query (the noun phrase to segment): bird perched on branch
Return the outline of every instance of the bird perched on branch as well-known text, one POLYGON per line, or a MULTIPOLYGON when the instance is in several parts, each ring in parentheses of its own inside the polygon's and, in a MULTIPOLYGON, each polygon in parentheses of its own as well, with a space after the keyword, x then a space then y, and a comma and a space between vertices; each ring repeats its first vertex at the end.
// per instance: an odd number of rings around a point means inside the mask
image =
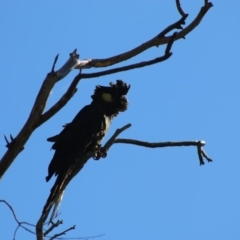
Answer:
POLYGON ((118 115, 118 113, 126 110, 128 105, 127 99, 125 96, 131 86, 118 79, 115 84, 111 83, 109 87, 101 86, 96 86, 94 93, 91 97, 92 101, 91 104, 86 106, 80 110, 71 123, 67 124, 62 131, 58 135, 48 138, 47 140, 54 143, 52 147, 55 152, 48 168, 48 175, 45 181, 49 181, 53 175, 57 176, 55 183, 51 190, 51 192, 43 210, 43 214, 46 218, 53 205, 57 206, 61 200, 65 188, 72 179, 81 169, 90 157, 92 157, 97 160, 102 157, 106 157, 106 150, 101 147, 101 143, 107 132, 113 118, 118 115))

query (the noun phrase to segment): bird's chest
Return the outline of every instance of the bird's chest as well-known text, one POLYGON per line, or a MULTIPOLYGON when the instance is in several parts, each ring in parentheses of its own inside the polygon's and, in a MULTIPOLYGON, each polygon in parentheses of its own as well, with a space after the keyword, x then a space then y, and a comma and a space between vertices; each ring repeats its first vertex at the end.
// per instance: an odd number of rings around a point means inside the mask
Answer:
POLYGON ((103 139, 107 133, 111 123, 112 119, 113 118, 105 115, 103 115, 102 118, 102 122, 101 131, 99 133, 97 142, 99 143, 97 144, 101 144, 101 143, 103 139))
POLYGON ((112 121, 112 117, 111 117, 104 115, 103 120, 103 124, 102 128, 104 133, 106 134, 109 128, 112 121))

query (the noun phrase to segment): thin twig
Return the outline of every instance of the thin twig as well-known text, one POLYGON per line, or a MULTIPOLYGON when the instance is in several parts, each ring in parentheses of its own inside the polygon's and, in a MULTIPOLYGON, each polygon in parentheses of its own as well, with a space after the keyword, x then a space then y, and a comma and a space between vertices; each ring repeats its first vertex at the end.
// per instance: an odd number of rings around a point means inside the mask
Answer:
MULTIPOLYGON (((170 40, 171 37, 162 37, 158 38, 159 34, 157 36, 149 40, 135 48, 127 52, 111 57, 104 59, 93 59, 84 67, 106 67, 129 59, 139 54, 152 47, 167 44, 170 40)), ((208 11, 213 5, 211 2, 205 1, 205 3, 203 7, 201 7, 200 11, 192 22, 177 34, 176 39, 177 40, 182 39, 199 25, 205 15, 208 11)), ((181 17, 183 17, 187 15, 186 13, 185 15, 181 17)))
MULTIPOLYGON (((36 233, 28 228, 25 227, 24 224, 32 227, 36 227, 36 225, 23 221, 19 221, 13 208, 9 203, 5 200, 0 199, 0 203, 4 203, 9 208, 12 213, 14 218, 18 225, 14 231, 13 238, 13 240, 17 239, 16 238, 16 235, 19 228, 22 228, 32 234, 36 235, 36 233)), ((59 234, 55 234, 54 236, 47 236, 53 229, 57 227, 64 222, 61 221, 59 220, 55 223, 53 223, 53 224, 49 229, 45 231, 44 235, 46 238, 55 239, 63 239, 61 238, 57 238, 62 235, 63 235, 67 232, 73 229, 75 229, 75 226, 73 226, 59 234)), ((66 238, 64 239, 89 239, 101 237, 105 235, 106 234, 100 234, 100 235, 85 237, 66 238)))
POLYGON ((59 55, 60 54, 57 54, 54 61, 51 72, 54 73, 55 66, 57 62, 59 55))
POLYGON ((78 79, 78 78, 82 79, 99 77, 112 74, 119 72, 126 71, 138 68, 140 68, 151 65, 167 60, 172 54, 170 51, 171 48, 174 41, 176 37, 177 33, 174 33, 171 37, 171 41, 169 41, 167 45, 165 50, 165 54, 162 56, 151 60, 138 63, 125 66, 108 70, 93 73, 85 74, 79 74, 75 77, 78 79))
POLYGON ((0 199, 0 203, 1 202, 7 205, 9 209, 10 209, 12 213, 14 218, 18 225, 15 230, 14 232, 13 239, 16 239, 16 235, 18 230, 20 227, 29 232, 35 235, 35 232, 24 226, 23 226, 24 224, 30 226, 34 227, 36 225, 31 224, 27 222, 23 222, 19 221, 13 208, 12 207, 7 201, 0 199))
POLYGON ((60 236, 65 235, 68 231, 73 230, 75 229, 75 225, 62 232, 54 235, 54 236, 49 239, 50 240, 52 240, 58 238, 60 236))
MULTIPOLYGON (((79 78, 74 78, 74 79, 67 90, 61 98, 48 110, 44 113, 42 115, 39 120, 39 126, 41 125, 49 119, 54 115, 61 109, 64 107, 77 91, 77 85, 81 79, 81 77, 79 78)), ((79 74, 81 74, 82 70, 81 68, 79 74)))
POLYGON ((6 142, 6 147, 9 148, 10 148, 10 146, 11 142, 9 142, 5 134, 4 137, 4 138, 6 142))
MULTIPOLYGON (((185 24, 185 21, 188 15, 186 15, 181 18, 181 19, 170 25, 163 30, 156 36, 150 40, 133 49, 128 52, 106 59, 92 59, 90 63, 88 64, 92 67, 106 67, 120 62, 125 61, 135 56, 152 47, 153 47, 161 45, 161 40, 166 39, 168 40, 164 42, 164 44, 168 44, 172 39, 173 35, 169 36, 170 37, 165 37, 165 35, 175 29, 182 29, 181 25, 185 24)), ((175 40, 180 39, 177 37, 179 32, 174 39, 175 40)), ((162 61, 166 59, 161 60, 162 61)))
POLYGON ((208 156, 203 148, 201 146, 201 153, 204 158, 209 162, 210 162, 214 161, 210 158, 208 156))
POLYGON ((185 36, 198 26, 202 20, 205 15, 208 11, 213 5, 211 2, 207 2, 203 7, 202 6, 198 14, 194 20, 186 27, 181 31, 178 34, 176 40, 181 38, 185 38, 185 36))
POLYGON ((106 143, 104 146, 104 148, 108 151, 113 144, 114 144, 117 137, 117 136, 127 129, 131 127, 131 124, 130 123, 126 125, 121 128, 117 129, 116 130, 114 134, 112 136, 106 143))
POLYGON ((203 165, 204 163, 203 157, 204 158, 209 162, 212 162, 212 159, 209 158, 203 149, 203 147, 205 144, 205 142, 203 141, 189 141, 171 142, 154 142, 156 143, 142 141, 131 139, 119 139, 121 138, 114 140, 114 143, 118 143, 131 144, 144 147, 153 148, 173 147, 192 146, 198 147, 197 148, 197 149, 200 165, 203 165))
POLYGON ((46 230, 44 234, 42 235, 47 236, 47 234, 49 234, 53 229, 57 227, 61 224, 63 224, 63 221, 61 220, 57 220, 57 222, 55 223, 51 222, 52 224, 50 228, 46 230))
POLYGON ((140 68, 158 63, 167 60, 172 54, 170 51, 176 37, 177 33, 174 33, 171 38, 171 39, 168 43, 165 50, 165 54, 162 56, 152 60, 138 63, 122 67, 112 69, 95 73, 83 74, 81 72, 82 69, 80 69, 80 73, 75 77, 68 89, 65 93, 59 100, 57 103, 56 103, 47 111, 40 117, 38 125, 40 125, 47 121, 49 119, 67 104, 67 103, 73 96, 76 93, 77 89, 77 85, 81 79, 92 78, 98 77, 115 73, 123 71, 131 70, 136 68, 140 68))
POLYGON ((201 146, 197 146, 197 151, 199 159, 200 165, 200 166, 205 164, 204 163, 204 162, 201 149, 201 146))
MULTIPOLYGON (((78 237, 68 238, 64 238, 64 240, 78 240, 76 239, 81 240, 86 240, 95 238, 99 238, 105 236, 105 234, 100 234, 98 235, 86 237, 78 237)), ((63 239, 61 238, 55 238, 58 239, 63 239)))
MULTIPOLYGON (((48 73, 37 96, 29 117, 25 124, 14 140, 14 145, 9 142, 10 146, 0 161, 0 179, 1 179, 14 160, 23 149, 25 144, 35 129, 47 120, 47 114, 42 118, 42 114, 45 108, 46 102, 55 83, 66 76, 72 69, 77 68, 106 67, 126 60, 131 58, 152 47, 170 43, 172 36, 168 37, 163 36, 175 28, 180 29, 187 15, 185 15, 179 20, 165 29, 155 37, 135 48, 125 53, 105 59, 96 59, 78 60, 79 56, 76 49, 71 53, 69 59, 58 71, 48 73)), ((205 5, 200 10, 196 17, 188 26, 178 33, 174 41, 183 38, 195 28, 201 21, 209 9, 213 6, 212 3, 205 0, 205 5)), ((118 68, 118 69, 85 75, 78 76, 78 79, 74 79, 77 83, 82 78, 88 78, 101 76, 121 71, 124 71, 124 68, 118 68)), ((169 53, 164 59, 158 58, 150 61, 139 63, 139 65, 133 65, 127 66, 126 70, 134 69, 135 68, 145 66, 159 62, 171 56, 169 53)), ((55 106, 52 112, 56 113, 58 108, 61 109, 61 103, 59 106, 55 106)), ((55 57, 52 69, 53 71, 57 56, 55 57)))
MULTIPOLYGON (((183 29, 182 25, 186 24, 185 23, 185 21, 188 16, 188 14, 185 14, 185 15, 181 17, 181 19, 174 23, 170 25, 166 28, 160 33, 157 36, 158 39, 160 39, 164 38, 166 34, 175 29, 183 29)), ((168 42, 167 43, 169 42, 171 38, 170 38, 168 42)))
POLYGON ((176 3, 177 9, 181 16, 184 16, 185 14, 181 7, 180 0, 176 0, 176 3))

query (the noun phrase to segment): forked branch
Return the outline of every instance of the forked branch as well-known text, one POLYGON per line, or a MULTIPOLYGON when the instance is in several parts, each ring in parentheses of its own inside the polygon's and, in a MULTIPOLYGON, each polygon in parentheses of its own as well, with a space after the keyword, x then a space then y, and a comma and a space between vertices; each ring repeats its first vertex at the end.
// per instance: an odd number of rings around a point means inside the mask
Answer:
POLYGON ((204 145, 205 147, 206 142, 201 140, 193 141, 178 141, 172 142, 174 141, 164 142, 150 142, 142 141, 131 139, 125 139, 117 138, 118 135, 130 127, 131 127, 131 124, 128 124, 123 127, 117 130, 104 146, 108 151, 112 145, 116 143, 129 144, 145 147, 152 148, 156 148, 173 147, 192 146, 196 147, 200 164, 200 165, 204 165, 204 160, 205 158, 208 162, 212 162, 212 159, 208 156, 203 148, 204 145))
POLYGON ((69 100, 73 97, 77 90, 77 86, 80 80, 86 78, 93 78, 111 74, 123 71, 131 70, 137 68, 139 68, 147 66, 161 62, 166 60, 172 55, 171 50, 173 43, 177 33, 174 33, 171 38, 171 42, 170 40, 167 45, 165 50, 165 54, 162 56, 152 60, 126 66, 122 67, 94 73, 86 74, 82 74, 81 71, 83 69, 80 69, 80 72, 74 79, 67 90, 57 103, 53 105, 50 109, 43 114, 42 115, 39 121, 39 125, 43 124, 45 122, 49 119, 66 105, 69 100))
POLYGON ((8 207, 12 213, 15 220, 17 224, 17 226, 15 230, 13 235, 13 239, 16 239, 16 235, 19 228, 22 228, 27 231, 33 234, 34 234, 36 233, 27 227, 26 226, 26 225, 32 227, 36 226, 27 222, 21 221, 19 221, 13 208, 7 201, 0 199, 0 203, 3 203, 8 206, 8 207))
MULTIPOLYGON (((4 203, 10 210, 11 211, 15 221, 16 221, 17 225, 17 226, 14 232, 13 237, 14 240, 16 239, 17 232, 20 227, 30 233, 35 235, 36 233, 29 228, 30 227, 36 227, 35 225, 24 221, 19 221, 15 212, 12 206, 5 200, 0 199, 0 203, 4 203), (29 227, 26 227, 27 226, 29 227)), ((45 237, 51 240, 56 239, 62 239, 64 238, 59 238, 60 236, 65 235, 68 231, 73 230, 75 229, 75 225, 59 233, 52 235, 54 236, 49 236, 48 234, 50 233, 61 224, 64 222, 60 220, 59 219, 56 223, 52 223, 52 225, 48 228, 50 229, 45 230, 44 237, 45 237)), ((84 239, 86 240, 94 238, 98 238, 104 236, 104 234, 100 234, 100 235, 84 237, 77 237, 73 239, 84 239)))
POLYGON ((7 150, 0 162, 0 178, 1 178, 21 151, 24 149, 24 146, 34 131, 45 122, 51 118, 55 114, 68 102, 77 90, 76 86, 81 79, 88 78, 92 78, 129 70, 151 65, 168 59, 171 55, 171 48, 174 41, 183 38, 194 29, 195 29, 209 9, 213 6, 212 3, 205 0, 203 6, 196 17, 189 25, 184 28, 182 27, 185 23, 187 16, 182 9, 179 0, 176 0, 176 5, 181 17, 181 19, 172 24, 167 27, 155 37, 133 49, 127 52, 105 59, 93 59, 79 60, 79 56, 75 49, 70 55, 70 57, 66 63, 57 71, 54 70, 58 59, 58 55, 56 56, 50 73, 48 73, 41 87, 34 103, 30 114, 25 124, 15 138, 11 136, 11 142, 5 137, 7 144, 7 150), (106 67, 129 59, 152 47, 162 45, 167 44, 164 56, 156 58, 151 60, 138 63, 105 71, 86 74, 79 73, 73 80, 67 91, 49 110, 44 113, 46 103, 52 89, 57 82, 65 77, 71 70, 76 69, 99 67, 106 67), (169 36, 165 35, 175 29, 179 29, 182 30, 169 36))
POLYGON ((149 40, 135 48, 127 52, 111 57, 104 59, 92 59, 89 63, 84 66, 85 68, 98 67, 105 67, 113 65, 120 62, 125 61, 143 52, 152 47, 157 47, 161 45, 166 44, 170 41, 171 37, 172 36, 165 36, 166 34, 175 29, 182 29, 176 36, 176 40, 182 39, 198 26, 198 25, 202 20, 205 15, 208 11, 213 5, 212 3, 206 0, 204 0, 204 4, 201 8, 195 19, 187 26, 184 29, 181 25, 185 24, 185 20, 189 14, 185 14, 181 7, 180 2, 179 0, 176 0, 176 5, 179 12, 182 17, 181 19, 173 24, 172 24, 166 28, 159 34, 153 38, 149 40))
MULTIPOLYGON (((196 147, 200 164, 201 165, 205 164, 204 163, 204 157, 208 162, 212 162, 212 161, 207 155, 203 148, 204 145, 205 147, 205 141, 197 140, 199 141, 194 141, 164 142, 158 142, 154 143, 141 141, 132 139, 125 139, 117 138, 121 133, 131 127, 130 123, 121 128, 117 129, 110 139, 109 139, 103 147, 106 151, 107 152, 109 151, 113 144, 118 143, 126 144, 130 144, 144 147, 153 148, 173 147, 192 146, 196 147)), ((43 231, 43 226, 45 221, 51 210, 51 208, 50 208, 46 211, 48 212, 43 213, 38 221, 36 228, 36 232, 37 238, 39 240, 43 240, 43 237, 51 231, 60 224, 63 222, 59 221, 58 221, 54 224, 53 222, 51 227, 44 234, 43 231)), ((75 228, 71 227, 67 231, 73 229, 75 228)), ((65 235, 66 231, 65 231, 63 232, 65 235)), ((54 236, 58 236, 60 235, 56 235, 54 236)))
POLYGON ((200 140, 194 141, 183 141, 175 142, 171 141, 167 142, 147 142, 131 139, 119 139, 121 138, 114 140, 114 143, 119 143, 130 144, 144 147, 153 148, 173 147, 192 146, 193 146, 197 147, 197 151, 199 159, 200 165, 204 165, 204 160, 205 158, 208 162, 212 162, 212 161, 208 156, 205 151, 204 152, 203 146, 205 146, 205 142, 200 140))

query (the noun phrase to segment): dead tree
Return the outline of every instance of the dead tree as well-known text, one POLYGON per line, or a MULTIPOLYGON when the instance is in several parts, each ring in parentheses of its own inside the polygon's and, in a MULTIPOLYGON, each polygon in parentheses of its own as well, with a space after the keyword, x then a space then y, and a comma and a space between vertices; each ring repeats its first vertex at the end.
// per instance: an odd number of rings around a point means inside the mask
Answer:
MULTIPOLYGON (((175 0, 177 9, 181 16, 179 20, 167 27, 151 39, 129 51, 115 56, 104 59, 92 59, 80 60, 76 49, 71 53, 69 58, 67 61, 59 70, 55 71, 55 66, 58 59, 58 55, 56 56, 51 70, 45 78, 34 103, 28 119, 16 137, 10 136, 10 140, 5 136, 7 150, 0 162, 0 178, 4 177, 3 176, 19 154, 24 148, 24 146, 35 130, 52 117, 65 106, 68 101, 73 97, 77 90, 77 86, 80 80, 98 77, 143 67, 158 63, 166 60, 172 56, 171 48, 176 40, 183 39, 198 26, 207 12, 213 5, 208 0, 204 0, 204 4, 201 8, 195 19, 184 28, 185 22, 188 16, 181 7, 179 0, 175 0), (87 74, 82 72, 82 69, 91 68, 107 67, 127 60, 147 50, 152 47, 158 47, 161 45, 166 45, 164 55, 153 59, 142 62, 108 70, 87 74), (68 75, 68 73, 75 69, 81 70, 75 77, 66 91, 63 95, 53 106, 46 110, 45 108, 47 100, 54 85, 68 75), (169 33, 175 29, 175 33, 169 33)), ((201 141, 173 142, 151 143, 130 139, 117 139, 116 137, 123 131, 132 125, 129 124, 120 129, 119 128, 106 144, 105 146, 108 150, 115 143, 123 143, 154 148, 155 147, 186 146, 196 146, 200 165, 204 164, 204 158, 208 161, 212 161, 206 154, 203 149, 205 142, 201 141)), ((42 239, 54 229, 58 224, 53 225, 43 234, 43 225, 47 218, 47 216, 41 216, 38 222, 36 229, 37 239, 42 239)), ((60 235, 58 234, 50 239, 54 239, 60 235)))

